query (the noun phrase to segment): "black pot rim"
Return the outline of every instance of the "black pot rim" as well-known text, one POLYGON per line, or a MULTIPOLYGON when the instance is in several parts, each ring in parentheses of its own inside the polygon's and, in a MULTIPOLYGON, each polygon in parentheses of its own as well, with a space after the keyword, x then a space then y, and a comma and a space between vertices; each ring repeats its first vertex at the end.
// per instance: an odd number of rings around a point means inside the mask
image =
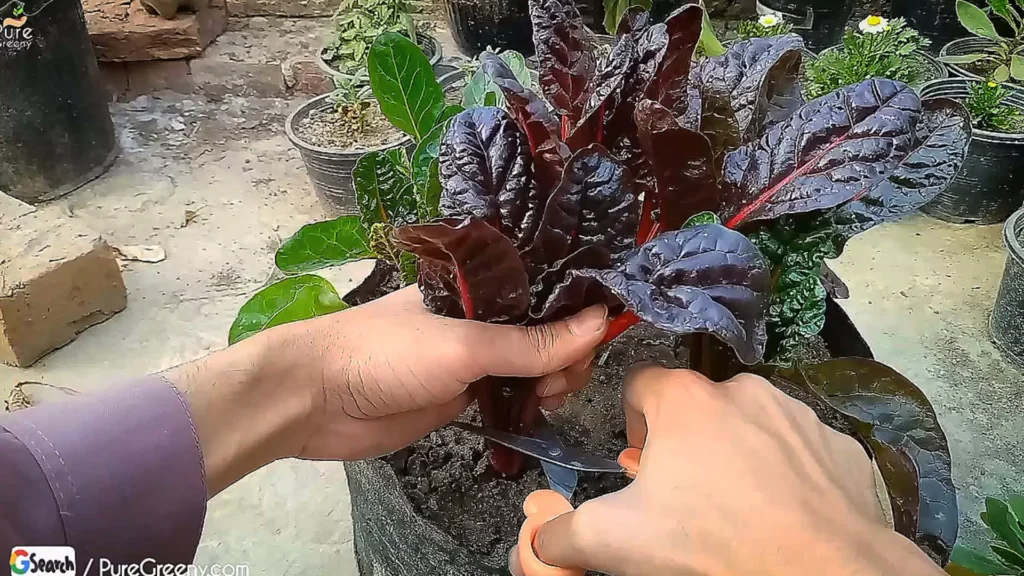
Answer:
MULTIPOLYGON (((952 41, 943 46, 939 53, 940 58, 946 56, 959 54, 958 48, 965 47, 983 47, 995 45, 995 41, 985 38, 971 36, 963 38, 959 38, 952 41)), ((945 63, 943 64, 960 76, 972 79, 981 79, 982 77, 968 71, 957 64, 945 63)))
MULTIPOLYGON (((946 79, 936 80, 925 84, 919 91, 922 99, 937 98, 949 98, 960 101, 967 96, 966 89, 969 83, 979 82, 983 80, 963 77, 951 77, 946 79)), ((1002 133, 973 128, 973 138, 988 142, 1010 145, 1024 145, 1024 133, 1002 133)), ((1024 90, 1011 87, 1012 93, 1007 101, 1008 104, 1024 112, 1024 90)))
POLYGON ((1019 238, 1018 232, 1024 232, 1024 208, 1021 208, 1012 214, 1007 220, 1004 225, 1003 232, 1004 241, 1010 257, 1014 259, 1018 264, 1024 266, 1024 249, 1019 238))
POLYGON ((411 143, 411 137, 405 133, 400 140, 377 147, 359 151, 320 147, 307 142, 298 136, 296 129, 297 123, 315 111, 322 110, 334 105, 327 101, 332 94, 328 93, 313 98, 305 102, 288 116, 285 125, 286 134, 291 143, 301 150, 305 150, 314 152, 342 157, 359 157, 370 152, 380 152, 411 143))
MULTIPOLYGON (((432 49, 433 55, 429 58, 429 62, 432 67, 436 66, 442 58, 442 47, 439 40, 431 34, 424 32, 417 32, 417 43, 421 48, 425 45, 429 45, 432 49)), ((324 59, 323 54, 327 47, 322 45, 316 52, 316 61, 321 70, 331 75, 341 73, 331 67, 328 62, 324 59)))

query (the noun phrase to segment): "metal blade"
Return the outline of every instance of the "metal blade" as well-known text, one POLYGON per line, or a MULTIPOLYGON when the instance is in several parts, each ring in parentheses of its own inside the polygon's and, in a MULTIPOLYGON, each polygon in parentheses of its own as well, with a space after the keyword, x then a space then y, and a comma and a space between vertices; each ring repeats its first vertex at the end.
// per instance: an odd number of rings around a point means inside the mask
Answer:
MULTIPOLYGON (((556 464, 542 460, 541 464, 550 487, 571 502, 574 493, 577 487, 579 476, 575 470, 556 464)), ((564 450, 564 446, 557 434, 543 414, 538 412, 535 418, 534 437, 547 442, 551 445, 564 450)))
POLYGON ((572 447, 564 446, 557 446, 539 439, 527 437, 491 429, 460 422, 452 422, 450 426, 481 436, 517 451, 554 464, 577 471, 606 473, 611 472, 617 473, 623 471, 622 467, 615 461, 593 455, 572 447))

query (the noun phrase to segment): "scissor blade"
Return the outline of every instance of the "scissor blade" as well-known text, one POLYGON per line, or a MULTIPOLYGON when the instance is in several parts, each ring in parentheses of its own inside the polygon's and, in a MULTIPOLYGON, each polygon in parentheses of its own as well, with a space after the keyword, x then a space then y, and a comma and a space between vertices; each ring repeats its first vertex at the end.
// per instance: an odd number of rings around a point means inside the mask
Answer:
MULTIPOLYGON (((567 499, 571 501, 578 484, 578 474, 575 470, 556 464, 541 460, 542 467, 550 487, 567 499)), ((538 411, 535 419, 534 436, 539 439, 564 450, 564 446, 557 434, 543 414, 538 411)))
POLYGON ((592 455, 577 449, 565 446, 559 447, 545 441, 460 422, 452 422, 452 426, 483 437, 517 451, 554 464, 574 470, 588 472, 622 472, 622 468, 617 462, 592 455))

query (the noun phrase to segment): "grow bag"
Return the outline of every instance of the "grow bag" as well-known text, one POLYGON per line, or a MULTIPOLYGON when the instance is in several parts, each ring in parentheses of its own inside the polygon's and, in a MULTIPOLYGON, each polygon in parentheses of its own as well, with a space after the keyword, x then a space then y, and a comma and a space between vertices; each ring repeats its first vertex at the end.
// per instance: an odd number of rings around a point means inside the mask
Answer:
MULTIPOLYGON (((1024 199, 1024 165, 1020 161, 1020 156, 1024 151, 1024 134, 1004 134, 975 129, 963 167, 952 183, 931 202, 921 208, 924 213, 948 222, 961 223, 991 224, 1001 222, 1020 207, 1024 199)), ((950 78, 928 84, 921 91, 922 98, 948 97, 961 100, 969 96, 969 83, 975 81, 964 78, 950 78)), ((1024 92, 1015 91, 1005 102, 1024 111, 1024 92)))
POLYGON ((78 0, 49 1, 28 0, 19 16, 15 16, 11 9, 18 4, 9 3, 0 15, 3 25, 0 29, 0 191, 27 202, 34 203, 59 197, 72 191, 97 177, 107 170, 117 155, 116 139, 97 65, 85 23, 82 6, 78 0))
POLYGON ((856 0, 758 0, 758 11, 762 13, 765 9, 783 14, 789 22, 794 25, 794 30, 804 38, 807 48, 813 51, 819 51, 840 43, 845 29, 856 5, 856 0))
POLYGON ((462 52, 474 57, 488 48, 514 50, 526 56, 532 56, 535 51, 533 43, 533 31, 529 13, 528 0, 443 0, 449 26, 456 44, 462 52))
POLYGON ((904 17, 910 26, 932 41, 932 50, 956 38, 962 37, 967 33, 959 22, 956 13, 956 0, 892 0, 891 12, 893 17, 904 17))
POLYGON ((1024 238, 1024 210, 1018 210, 1007 221, 1004 227, 1004 241, 1008 254, 1003 275, 991 317, 990 327, 992 340, 999 349, 1018 364, 1024 366, 1024 248, 1021 243, 1024 238))

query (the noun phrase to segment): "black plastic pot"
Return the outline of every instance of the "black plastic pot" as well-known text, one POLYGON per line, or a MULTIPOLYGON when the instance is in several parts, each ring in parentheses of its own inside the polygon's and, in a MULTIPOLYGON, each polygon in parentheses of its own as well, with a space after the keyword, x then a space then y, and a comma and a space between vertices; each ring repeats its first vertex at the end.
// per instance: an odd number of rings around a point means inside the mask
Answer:
POLYGON ((765 8, 783 14, 788 22, 794 23, 794 31, 803 37, 808 48, 814 51, 819 51, 839 43, 856 6, 856 0, 757 0, 759 9, 765 8))
MULTIPOLYGON (((1004 134, 974 129, 966 160, 960 172, 950 185, 931 202, 921 209, 924 213, 942 220, 955 223, 993 224, 1004 220, 1021 207, 1024 197, 1024 165, 1019 161, 1024 151, 1024 134, 1004 134)), ((969 96, 969 83, 977 81, 964 78, 950 78, 928 84, 920 91, 923 98, 948 97, 961 100, 969 96)), ((1015 91, 1005 102, 1024 111, 1024 92, 1015 91)))
MULTIPOLYGON (((982 52, 987 48, 995 47, 995 42, 986 38, 970 37, 968 38, 961 38, 950 42, 943 46, 939 54, 940 57, 951 56, 960 56, 982 52)), ((945 64, 951 71, 953 76, 975 79, 980 79, 980 76, 967 70, 960 65, 956 64, 945 64)))
MULTIPOLYGON (((438 67, 443 55, 442 45, 434 36, 418 31, 416 40, 418 45, 427 57, 431 65, 435 69, 435 73, 438 73, 438 67)), ((316 58, 318 66, 329 78, 335 75, 341 75, 338 71, 331 67, 324 57, 324 53, 327 48, 323 47, 317 51, 316 58)))
POLYGON ((0 191, 27 202, 33 203, 57 198, 74 190, 104 173, 117 156, 117 143, 107 104, 106 92, 103 87, 79 0, 48 1, 30 0, 25 2, 23 15, 14 19, 11 9, 18 4, 8 3, 0 19, 15 21, 0 28, 0 191))
POLYGON ((1024 366, 1024 248, 1021 243, 1024 238, 1024 210, 1018 210, 1007 221, 1004 227, 1004 241, 1008 254, 1000 286, 991 317, 990 327, 992 340, 999 349, 1018 364, 1024 366))
POLYGON ((526 56, 532 56, 534 52, 532 24, 529 17, 528 0, 444 0, 443 4, 447 16, 449 28, 459 49, 469 56, 474 57, 478 55, 489 47, 515 50, 526 56))
MULTIPOLYGON (((927 73, 917 82, 910 85, 916 89, 919 89, 929 82, 944 79, 949 77, 949 71, 944 64, 940 62, 933 56, 923 51, 919 50, 913 53, 914 57, 920 59, 927 69, 927 73)), ((805 54, 804 60, 805 64, 810 61, 838 49, 842 48, 842 44, 833 46, 821 51, 820 55, 809 55, 805 54)))
POLYGON ((932 41, 933 50, 956 38, 964 37, 967 33, 959 22, 956 13, 956 0, 892 0, 892 16, 905 18, 910 26, 932 41))

